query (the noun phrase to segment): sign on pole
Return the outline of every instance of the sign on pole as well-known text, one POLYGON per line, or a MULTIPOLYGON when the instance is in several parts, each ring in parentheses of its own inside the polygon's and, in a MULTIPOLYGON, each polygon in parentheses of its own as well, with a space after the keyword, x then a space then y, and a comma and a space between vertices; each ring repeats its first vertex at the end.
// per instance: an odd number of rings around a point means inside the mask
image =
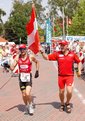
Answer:
POLYGON ((46 43, 49 43, 50 45, 52 37, 52 33, 51 29, 52 27, 51 26, 51 22, 49 17, 46 21, 46 43))

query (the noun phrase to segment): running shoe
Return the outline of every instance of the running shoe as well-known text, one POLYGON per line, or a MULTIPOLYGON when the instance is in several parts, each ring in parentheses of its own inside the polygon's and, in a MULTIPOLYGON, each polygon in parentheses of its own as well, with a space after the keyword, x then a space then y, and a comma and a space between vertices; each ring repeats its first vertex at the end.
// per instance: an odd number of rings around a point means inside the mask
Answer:
POLYGON ((34 114, 34 111, 33 104, 29 104, 28 110, 29 108, 29 114, 32 115, 34 114))

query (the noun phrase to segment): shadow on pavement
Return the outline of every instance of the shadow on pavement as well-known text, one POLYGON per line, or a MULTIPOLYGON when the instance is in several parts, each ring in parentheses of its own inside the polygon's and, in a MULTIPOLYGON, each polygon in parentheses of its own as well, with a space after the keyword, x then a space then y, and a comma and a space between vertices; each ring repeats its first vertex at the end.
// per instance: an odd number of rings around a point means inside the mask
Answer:
POLYGON ((35 104, 35 106, 38 105, 52 105, 54 108, 59 109, 60 105, 60 102, 50 102, 46 103, 39 103, 35 104))
MULTIPOLYGON (((50 102, 46 103, 39 103, 35 104, 35 106, 38 105, 52 105, 54 108, 59 109, 61 104, 60 102, 50 102)), ((70 102, 71 108, 73 108, 73 104, 71 103, 70 102)))
POLYGON ((18 110, 24 112, 25 105, 21 104, 14 106, 6 110, 7 111, 9 111, 15 108, 18 108, 18 110))
MULTIPOLYGON (((25 106, 24 104, 18 104, 20 105, 16 105, 6 110, 7 111, 9 111, 15 108, 18 108, 18 110, 24 112, 25 106)), ((33 105, 33 107, 35 107, 34 100, 36 97, 37 96, 32 96, 33 101, 32 99, 33 105)))
MULTIPOLYGON (((36 105, 52 105, 55 109, 59 109, 61 104, 59 103, 61 102, 50 102, 46 103, 37 103, 35 104, 34 102, 34 106, 33 104, 34 108, 36 108, 36 105)), ((7 111, 13 110, 14 108, 18 108, 19 111, 24 112, 25 105, 21 104, 14 106, 6 110, 7 111)), ((70 105, 71 103, 71 108, 73 108, 73 104, 71 102, 70 105)), ((66 110, 65 109, 65 111, 66 111, 66 110)))

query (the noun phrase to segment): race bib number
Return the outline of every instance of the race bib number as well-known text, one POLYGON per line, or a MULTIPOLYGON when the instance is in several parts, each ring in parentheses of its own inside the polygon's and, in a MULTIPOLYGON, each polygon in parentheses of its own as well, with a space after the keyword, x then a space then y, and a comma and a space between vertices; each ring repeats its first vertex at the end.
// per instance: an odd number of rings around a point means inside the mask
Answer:
POLYGON ((20 76, 21 82, 30 82, 30 73, 21 73, 20 76))

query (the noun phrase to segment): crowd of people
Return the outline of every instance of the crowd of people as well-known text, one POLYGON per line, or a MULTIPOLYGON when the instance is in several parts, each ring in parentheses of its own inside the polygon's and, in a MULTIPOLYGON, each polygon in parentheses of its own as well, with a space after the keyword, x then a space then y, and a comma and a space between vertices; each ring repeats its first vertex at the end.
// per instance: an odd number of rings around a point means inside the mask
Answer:
POLYGON ((10 71, 4 66, 4 63, 12 63, 15 56, 19 53, 18 46, 19 45, 13 44, 8 44, 8 43, 7 41, 4 45, 0 45, 0 66, 1 64, 4 68, 3 67, 3 72, 6 72, 4 71, 8 72, 10 71))

